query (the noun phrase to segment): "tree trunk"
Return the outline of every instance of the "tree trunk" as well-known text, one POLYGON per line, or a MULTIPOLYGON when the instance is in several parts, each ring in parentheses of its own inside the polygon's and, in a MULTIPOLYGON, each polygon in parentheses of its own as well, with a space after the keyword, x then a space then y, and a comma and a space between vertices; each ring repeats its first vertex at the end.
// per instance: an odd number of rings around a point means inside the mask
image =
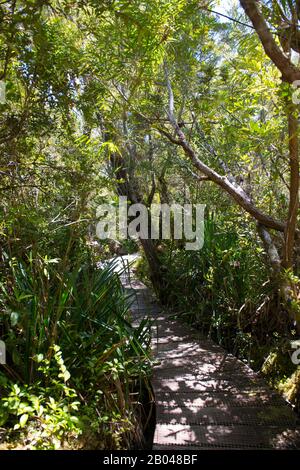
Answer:
MULTIPOLYGON (((139 238, 150 269, 150 277, 153 287, 161 302, 164 303, 165 297, 165 292, 166 280, 163 271, 163 267, 158 257, 154 241, 150 238, 147 239, 143 238, 139 238)), ((126 196, 131 204, 140 203, 142 202, 142 198, 139 193, 136 183, 134 184, 130 181, 126 167, 126 163, 123 157, 118 153, 113 153, 110 157, 110 163, 115 175, 119 181, 117 183, 117 193, 121 196, 126 196)), ((149 216, 149 225, 151 228, 151 214, 148 210, 149 216)))
POLYGON ((297 227, 297 217, 299 205, 299 168, 298 145, 298 122, 295 105, 291 103, 288 107, 288 125, 289 147, 290 186, 289 189, 289 205, 287 222, 285 232, 285 240, 283 254, 283 267, 291 269, 293 266, 293 258, 295 239, 295 235, 297 227))

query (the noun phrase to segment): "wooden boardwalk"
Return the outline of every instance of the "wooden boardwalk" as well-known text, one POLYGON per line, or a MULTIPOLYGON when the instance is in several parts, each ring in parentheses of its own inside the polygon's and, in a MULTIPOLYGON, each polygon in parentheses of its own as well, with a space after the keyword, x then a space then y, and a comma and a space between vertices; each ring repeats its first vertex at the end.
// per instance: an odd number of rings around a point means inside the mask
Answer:
MULTIPOLYGON (((122 282, 127 291, 133 293, 135 299, 132 308, 133 321, 137 324, 142 318, 149 317, 152 321, 152 350, 157 363, 154 369, 152 382, 156 404, 156 424, 153 445, 153 450, 248 449, 300 449, 300 424, 290 406, 276 393, 269 388, 264 380, 243 363, 212 341, 203 337, 195 330, 172 318, 168 313, 162 311, 149 290, 129 272, 121 276, 122 282)), ((129 257, 124 257, 126 262, 133 260, 129 257)))

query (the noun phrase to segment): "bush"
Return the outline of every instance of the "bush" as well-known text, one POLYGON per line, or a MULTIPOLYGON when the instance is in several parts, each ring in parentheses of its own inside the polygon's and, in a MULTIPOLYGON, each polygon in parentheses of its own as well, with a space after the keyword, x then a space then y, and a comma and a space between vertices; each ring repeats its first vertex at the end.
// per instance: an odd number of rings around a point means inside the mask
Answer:
POLYGON ((9 394, 1 399, 0 414, 0 425, 8 427, 10 436, 19 442, 24 442, 29 449, 57 449, 64 445, 66 440, 78 437, 82 432, 82 425, 77 415, 81 403, 76 391, 67 385, 70 375, 65 366, 60 349, 56 344, 53 348, 54 354, 53 358, 54 366, 40 355, 34 359, 39 363, 38 369, 42 374, 44 380, 31 385, 18 384, 9 382, 4 375, 0 376, 2 386, 9 394), (42 382, 47 382, 47 386, 43 386, 42 382))
POLYGON ((282 338, 291 334, 290 324, 285 311, 279 305, 276 286, 270 281, 268 269, 264 268, 263 249, 249 230, 243 230, 242 225, 232 227, 219 216, 208 215, 205 221, 205 230, 204 247, 199 251, 186 251, 173 245, 166 246, 161 255, 162 261, 167 267, 169 279, 167 301, 185 321, 193 325, 212 338, 224 347, 250 363, 256 369, 260 368, 271 348, 280 343, 282 338))
MULTIPOLYGON (((124 294, 119 278, 114 271, 114 263, 110 263, 101 269, 89 264, 71 269, 63 267, 60 259, 51 259, 30 253, 25 262, 15 258, 7 262, 6 277, 1 280, 1 310, 0 323, 7 349, 7 361, 1 387, 1 416, 9 430, 17 430, 15 425, 20 426, 22 442, 30 442, 29 446, 40 448, 55 448, 63 444, 67 437, 82 434, 82 445, 96 445, 105 448, 127 448, 137 436, 137 413, 139 406, 137 398, 142 388, 146 384, 150 369, 148 350, 150 339, 148 325, 146 321, 137 328, 133 328, 130 322, 130 299, 124 294), (39 417, 35 404, 38 396, 43 412, 39 417)), ((9 437, 15 437, 14 433, 9 432, 9 437)))

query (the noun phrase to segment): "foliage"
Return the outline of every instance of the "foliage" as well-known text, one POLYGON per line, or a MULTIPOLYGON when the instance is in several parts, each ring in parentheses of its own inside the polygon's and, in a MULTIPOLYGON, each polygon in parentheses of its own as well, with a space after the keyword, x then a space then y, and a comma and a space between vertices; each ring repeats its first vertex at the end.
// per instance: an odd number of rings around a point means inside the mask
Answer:
MULTIPOLYGON (((21 425, 26 424, 24 415, 28 414, 29 419, 43 424, 31 436, 25 438, 38 447, 50 448, 62 445, 66 434, 74 436, 83 433, 85 423, 105 446, 122 447, 124 443, 128 446, 135 435, 135 415, 138 405, 133 403, 134 394, 146 386, 150 363, 147 351, 149 343, 149 334, 145 321, 135 330, 130 323, 130 299, 125 297, 118 277, 114 272, 114 262, 101 269, 90 266, 81 266, 68 271, 61 271, 60 260, 36 257, 31 254, 25 262, 10 260, 6 282, 2 282, 2 311, 1 324, 4 332, 2 336, 7 346, 8 363, 5 367, 5 375, 9 380, 3 387, 4 396, 9 393, 2 404, 2 413, 16 416, 23 415, 21 425), (40 397, 44 412, 37 416, 36 397, 40 397), (83 428, 78 426, 80 416, 83 428)), ((33 431, 28 423, 25 431, 31 435, 33 431)))
POLYGON ((9 424, 12 429, 11 434, 22 434, 19 438, 26 442, 26 447, 30 449, 59 449, 66 439, 78 437, 82 432, 78 415, 80 401, 75 390, 67 386, 70 375, 66 369, 59 347, 55 345, 53 361, 56 367, 50 367, 50 361, 43 358, 42 353, 35 358, 39 365, 38 370, 42 373, 43 379, 47 381, 47 386, 42 386, 40 381, 33 386, 12 384, 7 382, 6 376, 1 375, 1 386, 11 392, 1 400, 1 426, 9 424))
MULTIPOLYGON (((286 341, 295 336, 293 318, 299 319, 300 263, 298 237, 289 249, 289 266, 283 266, 290 212, 298 209, 291 196, 291 163, 299 159, 291 157, 291 142, 297 140, 297 132, 289 133, 292 117, 297 128, 296 110, 291 109, 292 86, 282 82, 280 72, 267 55, 255 31, 246 26, 249 20, 237 6, 230 13, 234 21, 220 20, 213 0, 121 0, 15 1, 0 3, 0 80, 5 83, 6 99, 0 101, 0 263, 0 332, 7 345, 8 363, 1 372, 2 409, 8 408, 6 428, 21 422, 22 441, 30 428, 35 436, 28 445, 40 448, 63 446, 70 436, 80 435, 92 447, 129 447, 137 425, 136 396, 141 397, 150 370, 148 352, 149 341, 148 324, 133 328, 130 322, 130 300, 125 296, 112 264, 99 269, 112 252, 137 250, 140 245, 129 239, 121 247, 114 241, 95 241, 96 209, 100 203, 117 204, 117 195, 127 195, 129 203, 206 203, 205 247, 199 252, 186 252, 179 240, 156 240, 143 247, 145 258, 156 266, 158 277, 153 276, 153 266, 140 265, 139 272, 161 287, 163 298, 187 320, 257 368, 286 341), (280 266, 278 275, 257 230, 257 212, 282 225, 277 231, 268 228, 272 252, 277 252, 280 266), (220 176, 217 184, 194 164, 196 159, 220 176), (39 397, 44 410, 40 418, 32 400, 39 397), (242 210, 241 197, 256 213, 242 210), (224 180, 237 197, 224 190, 224 180), (78 411, 68 409, 78 400, 78 411), (173 105, 175 126, 169 116, 173 105)), ((288 57, 299 45, 293 2, 262 2, 262 15, 275 32, 276 40, 288 57)))
MULTIPOLYGON (((270 278, 268 268, 262 269, 265 254, 263 248, 246 227, 240 227, 237 231, 237 226, 217 211, 213 213, 207 213, 205 221, 204 244, 202 250, 188 252, 176 245, 176 241, 170 244, 164 242, 160 255, 163 263, 167 268, 169 283, 165 294, 168 305, 183 319, 211 337, 224 347, 249 363, 256 370, 260 369, 271 349, 286 349, 286 344, 295 334, 289 321, 284 306, 280 304, 276 286, 270 278)), ((144 261, 139 267, 139 274, 147 279, 147 272, 144 261)))

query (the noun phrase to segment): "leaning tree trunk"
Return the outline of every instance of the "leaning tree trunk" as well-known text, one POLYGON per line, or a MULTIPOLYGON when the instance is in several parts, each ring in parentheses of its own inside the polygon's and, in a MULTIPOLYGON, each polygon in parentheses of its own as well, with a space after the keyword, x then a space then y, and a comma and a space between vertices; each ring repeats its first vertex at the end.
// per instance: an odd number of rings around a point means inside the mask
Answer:
POLYGON ((150 270, 150 276, 153 287, 159 299, 162 304, 167 304, 167 291, 166 293, 167 283, 166 274, 163 266, 158 258, 156 249, 152 239, 142 239, 141 237, 140 242, 143 248, 150 270))
MULTIPOLYGON (((156 293, 162 303, 166 303, 166 278, 163 266, 159 259, 154 242, 150 237, 146 238, 139 237, 139 239, 149 266, 151 282, 156 293)), ((110 157, 110 164, 115 176, 117 180, 117 185, 116 189, 119 196, 126 196, 130 204, 141 203, 142 199, 137 188, 137 183, 131 181, 128 175, 125 159, 118 153, 112 153, 110 157)), ((151 212, 148 210, 148 217, 149 227, 151 227, 151 212)))

